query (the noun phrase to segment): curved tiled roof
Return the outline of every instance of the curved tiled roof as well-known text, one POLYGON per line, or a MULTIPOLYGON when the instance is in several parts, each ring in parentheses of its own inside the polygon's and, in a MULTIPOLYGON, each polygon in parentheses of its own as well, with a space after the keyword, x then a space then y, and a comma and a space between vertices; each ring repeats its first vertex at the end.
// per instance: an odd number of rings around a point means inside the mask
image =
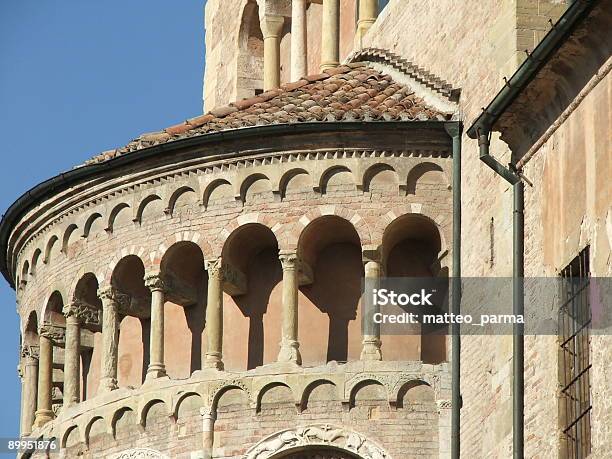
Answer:
POLYGON ((426 104, 409 86, 397 83, 391 77, 368 66, 368 62, 356 62, 329 69, 320 74, 307 76, 295 82, 284 84, 279 88, 267 91, 257 96, 232 103, 226 106, 216 108, 207 113, 161 131, 141 135, 122 148, 105 152, 89 160, 86 164, 103 162, 116 157, 156 145, 205 134, 254 126, 321 121, 384 121, 448 120, 452 116, 426 104))

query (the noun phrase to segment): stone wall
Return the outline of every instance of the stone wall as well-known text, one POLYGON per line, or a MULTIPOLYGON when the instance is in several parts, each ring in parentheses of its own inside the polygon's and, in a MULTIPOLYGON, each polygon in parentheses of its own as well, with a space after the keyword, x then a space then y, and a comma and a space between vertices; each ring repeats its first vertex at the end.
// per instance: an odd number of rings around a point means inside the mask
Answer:
MULTIPOLYGON (((462 90, 460 104, 467 127, 502 86, 502 76, 510 76, 525 56, 524 50, 533 48, 550 27, 548 19, 556 20, 566 7, 565 2, 546 1, 498 2, 463 2, 460 9, 455 2, 420 2, 392 0, 364 40, 364 45, 389 49, 434 73, 462 90)), ((555 276, 586 244, 591 246, 593 275, 609 276, 611 270, 609 223, 610 186, 603 176, 610 176, 610 153, 609 76, 579 105, 576 111, 543 146, 526 169, 526 175, 535 186, 526 188, 526 274, 530 276, 555 276)), ((464 406, 462 413, 462 449, 465 455, 479 457, 509 457, 511 453, 511 362, 511 337, 463 337, 462 388, 464 406)), ((511 276, 512 189, 478 160, 477 142, 463 137, 463 201, 462 276, 511 276)), ((526 456, 556 457, 558 444, 557 393, 557 342, 555 337, 526 337, 526 456)), ((609 336, 592 336, 590 344, 594 366, 592 383, 594 452, 597 457, 609 450, 606 388, 611 386, 604 372, 610 349, 609 336)), ((503 163, 509 160, 508 147, 494 137, 490 151, 503 163)))

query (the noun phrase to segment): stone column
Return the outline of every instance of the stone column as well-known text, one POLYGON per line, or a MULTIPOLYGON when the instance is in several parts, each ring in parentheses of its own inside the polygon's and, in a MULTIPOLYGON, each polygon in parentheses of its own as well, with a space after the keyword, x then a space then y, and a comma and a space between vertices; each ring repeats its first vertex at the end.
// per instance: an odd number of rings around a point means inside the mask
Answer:
POLYGON ((291 44, 291 80, 296 81, 307 74, 307 34, 306 11, 306 0, 292 0, 291 44))
POLYGON ((374 23, 378 15, 378 0, 359 0, 359 16, 357 24, 357 28, 355 38, 355 46, 360 49, 362 48, 362 41, 363 37, 374 23))
POLYGON ((298 281, 297 277, 298 265, 298 258, 296 252, 281 252, 279 255, 282 265, 283 270, 282 299, 282 336, 281 347, 278 359, 279 362, 293 362, 297 364, 301 364, 301 356, 299 351, 298 332, 298 281))
POLYGON ((53 352, 53 345, 49 331, 42 327, 39 333, 39 356, 38 377, 37 400, 37 409, 35 413, 35 419, 34 426, 38 428, 43 426, 54 418, 54 414, 52 410, 52 374, 53 352))
POLYGON ((21 425, 21 436, 25 437, 31 434, 33 425, 35 420, 35 416, 37 405, 37 398, 38 356, 38 346, 25 346, 22 350, 22 366, 23 370, 22 389, 22 402, 21 425))
POLYGON ((151 290, 151 321, 150 344, 150 362, 147 371, 146 378, 147 380, 160 378, 166 375, 164 360, 164 315, 165 293, 165 287, 161 276, 157 275, 149 276, 145 279, 146 286, 151 290))
POLYGON ((212 459, 212 452, 214 444, 214 430, 215 414, 211 412, 208 408, 201 408, 200 415, 201 413, 203 424, 203 435, 202 439, 203 443, 203 459, 212 459))
POLYGON ((117 296, 118 292, 111 287, 100 292, 99 296, 102 301, 103 314, 102 321, 102 339, 101 376, 99 389, 100 393, 110 391, 117 388, 117 367, 118 355, 119 325, 117 296))
POLYGON ((284 17, 275 15, 265 15, 260 21, 264 42, 264 90, 274 89, 280 86, 280 38, 284 21, 284 17))
POLYGON ((70 407, 80 401, 80 324, 77 312, 77 308, 73 305, 67 305, 63 311, 66 318, 66 335, 65 352, 64 375, 64 407, 70 407))
POLYGON ((223 370, 222 352, 223 330, 223 269, 221 257, 216 259, 206 261, 206 268, 208 272, 208 290, 206 314, 206 319, 207 351, 204 357, 204 367, 223 370))
POLYGON ((321 56, 321 61, 320 68, 322 72, 329 68, 339 66, 339 43, 340 9, 339 0, 323 0, 322 25, 321 56))
MULTIPOLYGON (((365 295, 363 308, 363 338, 362 345, 361 360, 382 360, 380 334, 380 326, 373 321, 373 317, 379 308, 375 305, 371 295, 365 295)), ((380 262, 376 261, 368 261, 365 265, 365 279, 367 290, 370 291, 374 288, 378 288, 380 278, 381 268, 380 262)))

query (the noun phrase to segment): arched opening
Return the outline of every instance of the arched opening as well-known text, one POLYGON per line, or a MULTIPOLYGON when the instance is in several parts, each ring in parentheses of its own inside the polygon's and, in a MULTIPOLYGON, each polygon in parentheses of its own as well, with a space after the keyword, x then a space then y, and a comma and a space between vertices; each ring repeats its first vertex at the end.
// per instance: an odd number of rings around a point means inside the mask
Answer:
MULTIPOLYGON (((43 319, 43 324, 65 330, 65 318, 63 314, 64 301, 60 291, 54 291, 48 301, 44 310, 43 319)), ((52 346, 53 350, 52 355, 52 369, 61 371, 53 371, 52 386, 52 395, 51 400, 52 406, 59 406, 63 405, 63 375, 64 367, 63 363, 59 358, 58 348, 60 343, 54 341, 52 346)))
MULTIPOLYGON (((84 322, 81 327, 81 336, 80 340, 81 346, 80 352, 81 358, 81 400, 86 400, 92 397, 96 394, 100 377, 102 340, 101 327, 101 323, 90 323, 84 322)), ((78 282, 74 294, 74 299, 93 311, 98 311, 101 318, 102 303, 97 294, 99 285, 98 281, 95 275, 91 273, 85 273, 78 282)))
POLYGON ((243 274, 246 281, 246 293, 232 296, 225 295, 224 320, 224 362, 228 369, 249 369, 276 361, 279 349, 282 293, 282 269, 278 255, 278 244, 274 233, 264 225, 253 223, 238 228, 229 237, 224 246, 222 257, 225 264, 243 274))
POLYGON ((25 328, 23 336, 23 346, 38 346, 39 342, 38 333, 38 318, 36 312, 32 311, 28 317, 25 328))
POLYGON ((260 27, 259 16, 259 9, 255 0, 249 0, 243 11, 239 36, 239 52, 237 62, 237 100, 252 97, 263 92, 263 35, 260 27))
MULTIPOLYGON (((385 272, 387 277, 430 278, 435 277, 449 278, 448 268, 441 266, 439 259, 442 245, 440 234, 435 224, 429 219, 421 215, 407 214, 396 219, 386 229, 383 238, 383 259, 385 263, 385 272)), ((420 331, 420 335, 386 335, 381 336, 383 353, 385 360, 421 360, 425 363, 436 364, 446 360, 446 329, 442 330, 438 327, 422 325, 420 331)))
POLYGON ((117 265, 113 273, 111 283, 114 288, 129 299, 129 311, 119 309, 120 324, 119 329, 118 362, 118 386, 126 386, 139 387, 144 380, 149 361, 150 314, 151 294, 144 282, 145 268, 140 258, 134 255, 129 255, 121 260, 117 265))
POLYGON ((352 224, 345 219, 335 216, 323 216, 311 222, 304 230, 299 240, 298 251, 301 259, 312 269, 314 283, 300 287, 299 308, 300 340, 303 362, 310 364, 319 364, 334 360, 341 362, 359 359, 361 348, 360 311, 359 304, 362 291, 361 284, 363 273, 360 238, 352 224))
POLYGON ((164 306, 164 324, 165 362, 167 373, 174 378, 188 378, 193 371, 201 369, 202 341, 202 334, 204 329, 208 279, 204 264, 204 257, 199 246, 192 242, 178 242, 169 248, 161 261, 161 272, 166 285, 166 302, 164 306))

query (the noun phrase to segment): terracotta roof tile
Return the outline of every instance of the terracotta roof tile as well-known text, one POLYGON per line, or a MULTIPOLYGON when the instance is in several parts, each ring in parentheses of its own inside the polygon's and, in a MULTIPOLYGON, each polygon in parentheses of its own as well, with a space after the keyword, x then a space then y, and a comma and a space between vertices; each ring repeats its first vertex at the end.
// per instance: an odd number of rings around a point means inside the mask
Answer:
MULTIPOLYGON (((427 105, 423 100, 416 96, 411 88, 395 82, 391 77, 372 68, 365 62, 354 62, 330 69, 320 74, 307 76, 295 82, 283 84, 280 88, 266 91, 254 97, 235 102, 227 106, 217 107, 206 114, 195 117, 159 132, 143 134, 122 148, 105 152, 95 157, 85 164, 106 161, 115 157, 160 144, 209 133, 261 125, 315 121, 386 120, 450 120, 451 114, 441 112, 427 105)), ((444 88, 438 92, 448 91, 444 83, 433 83, 433 76, 427 83, 444 88)))

